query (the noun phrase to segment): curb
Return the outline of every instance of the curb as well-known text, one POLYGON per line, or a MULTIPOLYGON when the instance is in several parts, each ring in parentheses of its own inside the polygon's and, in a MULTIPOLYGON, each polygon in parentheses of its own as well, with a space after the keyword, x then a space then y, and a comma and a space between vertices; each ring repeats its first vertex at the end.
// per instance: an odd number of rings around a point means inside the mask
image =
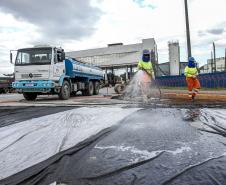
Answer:
MULTIPOLYGON (((222 101, 226 101, 226 95, 212 94, 206 94, 200 93, 202 94, 198 94, 196 97, 196 99, 208 100, 212 99, 210 100, 222 101)), ((170 93, 163 93, 162 96, 166 98, 173 98, 171 99, 177 98, 184 99, 188 99, 188 95, 186 94, 170 93)))

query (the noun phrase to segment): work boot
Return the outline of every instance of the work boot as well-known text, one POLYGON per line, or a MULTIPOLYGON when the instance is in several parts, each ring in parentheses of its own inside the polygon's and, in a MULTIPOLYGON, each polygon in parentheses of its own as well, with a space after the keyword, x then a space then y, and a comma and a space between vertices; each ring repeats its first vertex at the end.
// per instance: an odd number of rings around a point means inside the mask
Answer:
POLYGON ((192 99, 194 102, 195 98, 195 97, 197 93, 195 91, 192 95, 192 99))
POLYGON ((193 100, 193 96, 190 94, 189 93, 188 98, 189 100, 193 100))

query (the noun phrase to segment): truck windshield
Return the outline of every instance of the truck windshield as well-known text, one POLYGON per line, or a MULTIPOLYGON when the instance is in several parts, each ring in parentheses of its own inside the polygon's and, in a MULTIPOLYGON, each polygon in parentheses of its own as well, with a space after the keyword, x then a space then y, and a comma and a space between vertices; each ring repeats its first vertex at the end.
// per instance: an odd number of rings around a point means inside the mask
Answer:
POLYGON ((18 51, 15 64, 18 65, 42 65, 49 64, 51 63, 52 53, 52 49, 50 48, 42 48, 44 49, 36 48, 38 49, 34 48, 36 49, 26 49, 18 50, 18 51))

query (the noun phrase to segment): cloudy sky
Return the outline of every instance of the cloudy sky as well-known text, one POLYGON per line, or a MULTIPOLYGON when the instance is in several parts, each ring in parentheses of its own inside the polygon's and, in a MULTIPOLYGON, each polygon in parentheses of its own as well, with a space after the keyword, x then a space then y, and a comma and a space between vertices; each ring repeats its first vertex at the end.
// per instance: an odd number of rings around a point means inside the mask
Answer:
MULTIPOLYGON (((12 71, 12 67, 9 63, 9 50, 22 48, 40 44, 48 44, 61 46, 67 51, 104 47, 109 43, 122 42, 126 44, 140 43, 143 38, 150 38, 154 37, 158 45, 159 57, 160 62, 168 62, 168 52, 167 41, 179 41, 181 48, 181 60, 185 62, 186 58, 185 27, 184 8, 183 0, 38 0, 0 0, 0 6, 0 73, 4 73, 12 71)), ((212 47, 212 42, 215 41, 217 49, 217 56, 221 57, 224 56, 224 50, 226 47, 226 0, 188 0, 189 4, 189 9, 191 33, 192 51, 193 54, 201 64, 205 63, 207 58, 209 58, 212 47)))

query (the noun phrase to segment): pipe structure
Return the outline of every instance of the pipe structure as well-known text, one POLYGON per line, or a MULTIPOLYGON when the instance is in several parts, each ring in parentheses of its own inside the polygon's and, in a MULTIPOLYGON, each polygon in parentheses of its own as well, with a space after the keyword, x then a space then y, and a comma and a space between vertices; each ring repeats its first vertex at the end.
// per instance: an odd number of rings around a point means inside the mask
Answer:
POLYGON ((187 52, 188 58, 192 56, 191 49, 190 33, 189 19, 188 10, 188 5, 187 0, 184 0, 185 8, 185 13, 186 25, 186 29, 187 43, 187 52))

